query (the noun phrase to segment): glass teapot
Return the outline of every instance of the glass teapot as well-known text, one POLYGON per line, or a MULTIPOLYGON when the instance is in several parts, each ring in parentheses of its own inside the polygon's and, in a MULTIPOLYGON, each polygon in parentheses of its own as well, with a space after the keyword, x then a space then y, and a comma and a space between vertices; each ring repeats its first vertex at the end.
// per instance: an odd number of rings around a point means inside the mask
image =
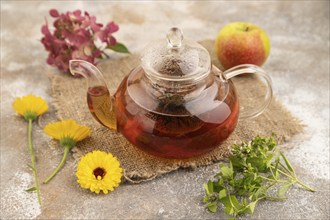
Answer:
POLYGON ((114 96, 110 96, 106 83, 100 71, 93 64, 80 60, 70 60, 70 70, 73 75, 79 74, 88 79, 87 101, 89 109, 94 118, 103 125, 119 132, 136 147, 150 154, 167 158, 188 158, 204 154, 219 146, 233 131, 237 123, 239 116, 239 103, 236 90, 230 78, 240 74, 249 73, 254 73, 264 78, 267 86, 265 98, 262 104, 252 111, 239 117, 248 118, 261 114, 271 101, 272 93, 271 80, 260 67, 248 64, 239 65, 223 72, 211 64, 211 59, 207 50, 199 44, 184 39, 181 30, 177 28, 171 28, 167 35, 167 41, 158 42, 150 45, 144 50, 141 56, 141 64, 132 70, 122 81, 114 96))

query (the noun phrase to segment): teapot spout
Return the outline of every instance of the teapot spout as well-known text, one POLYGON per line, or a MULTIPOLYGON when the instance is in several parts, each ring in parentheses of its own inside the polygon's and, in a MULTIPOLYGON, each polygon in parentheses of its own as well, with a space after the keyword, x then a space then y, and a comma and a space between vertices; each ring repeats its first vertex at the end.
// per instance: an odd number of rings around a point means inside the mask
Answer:
POLYGON ((69 67, 70 67, 70 71, 72 75, 81 75, 87 79, 87 99, 88 107, 91 113, 96 120, 102 125, 111 129, 116 130, 117 126, 115 106, 115 99, 111 96, 102 74, 94 65, 88 62, 81 60, 70 60, 69 67))

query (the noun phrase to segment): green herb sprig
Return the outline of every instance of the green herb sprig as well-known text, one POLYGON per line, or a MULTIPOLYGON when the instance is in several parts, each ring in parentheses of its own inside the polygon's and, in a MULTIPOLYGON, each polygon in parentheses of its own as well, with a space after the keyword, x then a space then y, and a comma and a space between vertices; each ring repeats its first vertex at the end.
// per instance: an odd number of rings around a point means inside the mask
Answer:
POLYGON ((315 192, 315 190, 304 184, 298 179, 292 166, 283 153, 276 150, 277 144, 275 136, 273 134, 271 137, 265 138, 259 136, 255 137, 252 141, 232 146, 232 156, 229 157, 229 165, 220 164, 220 172, 214 176, 214 180, 210 180, 203 185, 206 193, 203 200, 207 205, 208 210, 216 213, 219 203, 223 204, 225 214, 233 215, 231 219, 235 219, 237 215, 248 213, 253 214, 256 204, 261 200, 265 199, 278 200, 282 200, 286 199, 286 192, 293 184, 297 183, 311 192, 315 192))

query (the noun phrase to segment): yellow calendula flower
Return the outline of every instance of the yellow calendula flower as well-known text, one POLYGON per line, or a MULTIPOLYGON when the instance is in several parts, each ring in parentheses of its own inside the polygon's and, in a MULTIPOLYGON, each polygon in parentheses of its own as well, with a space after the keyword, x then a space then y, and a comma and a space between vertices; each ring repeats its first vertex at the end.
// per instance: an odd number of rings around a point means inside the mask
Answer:
POLYGON ((20 115, 22 115, 26 120, 30 120, 31 119, 32 121, 38 116, 44 113, 48 110, 48 106, 46 101, 40 97, 39 97, 32 95, 28 95, 20 98, 17 98, 14 102, 12 106, 15 111, 20 115))
POLYGON ((58 166, 54 171, 44 182, 45 183, 49 182, 58 172, 61 169, 65 162, 69 153, 70 149, 74 147, 76 143, 77 142, 82 140, 89 136, 91 132, 90 128, 81 125, 77 123, 74 120, 70 119, 68 120, 64 120, 46 125, 44 129, 44 131, 47 135, 52 137, 55 139, 60 141, 60 143, 64 148, 64 152, 62 160, 58 166))
POLYGON ((34 175, 35 181, 35 186, 27 190, 28 191, 36 191, 37 193, 38 200, 39 204, 41 204, 40 197, 40 193, 38 180, 36 168, 36 162, 34 150, 32 142, 32 124, 35 119, 39 116, 44 113, 48 110, 48 106, 46 101, 40 97, 32 95, 28 95, 15 99, 15 100, 12 105, 13 109, 20 115, 24 117, 28 122, 28 141, 29 149, 31 160, 31 165, 32 171, 34 175))
POLYGON ((98 193, 102 190, 105 195, 110 191, 112 191, 120 184, 122 175, 122 169, 119 162, 116 157, 115 157, 110 153, 99 151, 94 151, 87 154, 81 158, 78 164, 76 175, 78 179, 77 181, 82 188, 88 189, 92 192, 98 193))
POLYGON ((44 128, 44 132, 49 136, 50 136, 55 139, 60 141, 62 145, 67 145, 67 144, 71 145, 75 145, 75 143, 84 139, 88 136, 90 135, 91 131, 88 127, 77 124, 74 120, 70 119, 68 120, 64 120, 57 122, 49 124, 44 128))

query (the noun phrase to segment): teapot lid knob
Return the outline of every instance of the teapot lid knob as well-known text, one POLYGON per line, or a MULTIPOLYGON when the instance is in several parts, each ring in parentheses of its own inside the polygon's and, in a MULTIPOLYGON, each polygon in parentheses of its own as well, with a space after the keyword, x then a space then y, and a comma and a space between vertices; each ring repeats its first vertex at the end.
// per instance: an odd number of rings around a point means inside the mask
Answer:
POLYGON ((172 27, 166 35, 167 45, 164 40, 150 44, 143 52, 141 56, 141 64, 146 73, 146 76, 169 81, 180 81, 195 80, 203 78, 209 74, 211 66, 211 59, 207 50, 199 44, 183 38, 182 30, 176 27, 172 27))
POLYGON ((182 46, 183 37, 183 33, 182 33, 181 29, 177 28, 178 27, 174 27, 170 29, 167 35, 167 37, 168 43, 171 48, 178 48, 182 46))

